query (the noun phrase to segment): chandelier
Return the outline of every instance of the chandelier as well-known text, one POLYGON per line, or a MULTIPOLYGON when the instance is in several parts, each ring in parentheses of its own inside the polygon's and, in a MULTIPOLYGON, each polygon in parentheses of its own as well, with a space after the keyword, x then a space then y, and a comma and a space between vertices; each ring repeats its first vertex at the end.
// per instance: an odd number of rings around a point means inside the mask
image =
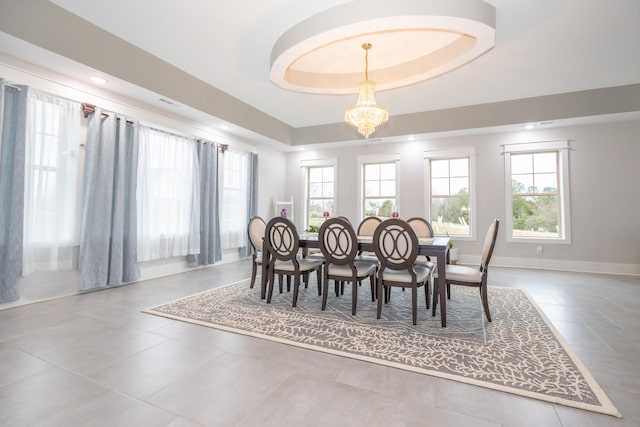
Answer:
POLYGON ((375 99, 375 82, 369 80, 368 75, 368 51, 373 46, 369 43, 365 43, 361 46, 365 51, 365 80, 359 83, 359 93, 356 105, 347 109, 345 113, 345 121, 349 124, 357 127, 359 133, 367 138, 375 131, 377 127, 384 123, 388 120, 388 111, 382 106, 377 105, 375 99))

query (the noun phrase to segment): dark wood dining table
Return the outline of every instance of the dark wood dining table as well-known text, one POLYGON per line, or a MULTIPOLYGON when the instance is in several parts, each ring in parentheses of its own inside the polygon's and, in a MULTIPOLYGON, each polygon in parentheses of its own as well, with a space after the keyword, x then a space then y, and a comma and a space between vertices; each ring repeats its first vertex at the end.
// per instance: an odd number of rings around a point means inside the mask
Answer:
MULTIPOLYGON (((445 266, 448 262, 448 256, 450 237, 436 237, 432 238, 419 238, 419 255, 428 256, 436 259, 437 263, 439 294, 439 301, 441 320, 441 326, 446 328, 446 271, 445 266)), ((317 233, 301 233, 299 236, 299 245, 305 254, 309 249, 315 249, 319 248, 318 237, 317 233)), ((265 244, 263 252, 262 272, 261 283, 261 298, 265 300, 268 281, 268 274, 267 269, 270 258, 265 244)), ((358 249, 365 252, 374 252, 373 245, 372 236, 358 236, 358 249)))

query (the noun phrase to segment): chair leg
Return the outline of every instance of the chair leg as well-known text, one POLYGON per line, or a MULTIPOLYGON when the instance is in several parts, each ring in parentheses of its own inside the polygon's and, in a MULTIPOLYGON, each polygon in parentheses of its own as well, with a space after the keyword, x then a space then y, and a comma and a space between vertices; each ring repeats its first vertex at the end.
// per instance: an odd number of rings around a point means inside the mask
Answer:
POLYGON ((430 295, 430 276, 424 284, 425 290, 425 295, 426 309, 428 310, 430 307, 430 301, 429 303, 430 295))
POLYGON ((251 290, 254 286, 255 281, 257 273, 257 266, 256 262, 253 262, 252 265, 252 270, 251 277, 250 288, 251 290))
POLYGON ((319 297, 321 294, 322 296, 321 281, 322 273, 324 269, 322 268, 318 268, 317 271, 318 292, 319 297))
POLYGON ((384 287, 383 283, 380 279, 378 282, 377 297, 378 300, 377 305, 377 319, 381 319, 381 314, 383 295, 383 287, 384 287))
POLYGON ((412 288, 412 309, 413 325, 417 325, 417 284, 413 284, 415 285, 412 288))
POLYGON ((360 286, 360 282, 356 280, 352 281, 352 315, 356 315, 357 299, 358 286, 360 286))
POLYGON ((482 302, 485 314, 489 323, 492 321, 489 309, 488 300, 488 291, 486 285, 482 285, 480 288, 482 302))
POLYGON ((268 286, 267 303, 270 303, 272 298, 273 291, 275 278, 275 275, 272 268, 270 270, 270 276, 268 282, 268 286))
POLYGON ((439 288, 438 279, 434 278, 433 287, 432 308, 432 316, 436 316, 436 309, 438 301, 439 295, 439 288))
POLYGON ((451 290, 450 283, 447 283, 446 286, 447 295, 447 299, 450 299, 451 297, 451 290))
POLYGON ((300 283, 300 276, 301 275, 297 274, 295 276, 294 283, 292 307, 296 307, 297 303, 299 287, 300 283))
POLYGON ((282 293, 283 291, 283 275, 281 274, 278 275, 279 287, 279 292, 282 293))
POLYGON ((375 280, 375 275, 371 275, 370 278, 371 296, 372 302, 375 302, 375 295, 376 291, 375 280))
POLYGON ((327 300, 328 292, 328 288, 329 280, 328 275, 328 271, 325 267, 324 272, 324 277, 322 283, 323 287, 322 298, 322 305, 321 307, 323 311, 326 309, 327 300))

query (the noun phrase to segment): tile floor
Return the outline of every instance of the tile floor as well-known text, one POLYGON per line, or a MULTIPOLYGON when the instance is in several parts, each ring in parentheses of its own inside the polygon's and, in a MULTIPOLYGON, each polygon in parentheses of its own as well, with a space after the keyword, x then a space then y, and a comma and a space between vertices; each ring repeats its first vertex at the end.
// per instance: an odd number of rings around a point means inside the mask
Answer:
POLYGON ((141 309, 249 277, 250 263, 243 261, 92 293, 0 310, 0 426, 15 426, 317 426, 546 426, 551 427, 640 426, 640 278, 531 270, 493 268, 490 273, 490 285, 526 288, 567 340, 625 418, 619 419, 486 389, 211 329, 141 313, 141 309))

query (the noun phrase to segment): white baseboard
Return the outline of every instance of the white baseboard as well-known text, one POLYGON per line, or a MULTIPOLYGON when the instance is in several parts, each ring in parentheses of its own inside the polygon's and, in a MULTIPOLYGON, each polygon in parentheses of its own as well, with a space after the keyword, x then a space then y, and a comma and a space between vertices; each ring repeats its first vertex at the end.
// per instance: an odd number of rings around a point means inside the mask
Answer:
MULTIPOLYGON (((635 276, 640 276, 640 264, 631 264, 577 261, 569 260, 561 260, 538 258, 495 257, 491 259, 491 266, 510 267, 566 271, 611 274, 635 276)), ((458 261, 459 264, 479 265, 481 257, 461 254, 458 261)))

